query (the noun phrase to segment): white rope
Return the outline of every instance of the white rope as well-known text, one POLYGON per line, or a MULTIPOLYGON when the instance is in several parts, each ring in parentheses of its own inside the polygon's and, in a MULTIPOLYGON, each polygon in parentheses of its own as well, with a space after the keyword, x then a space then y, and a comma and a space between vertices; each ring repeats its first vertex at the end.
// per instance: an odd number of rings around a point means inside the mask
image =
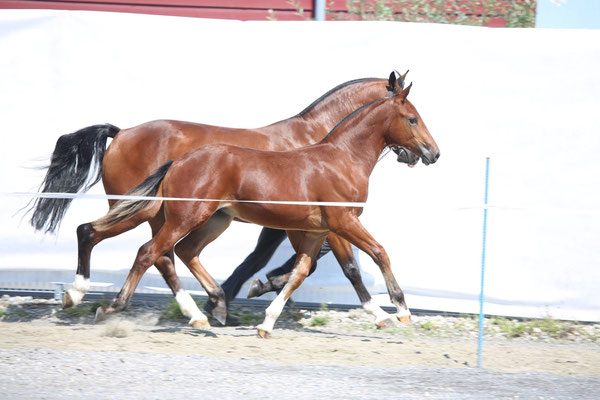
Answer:
MULTIPOLYGON (((50 193, 28 192, 0 192, 0 196, 39 198, 58 198, 81 199, 110 200, 155 200, 209 202, 263 203, 263 204, 315 206, 354 207, 365 207, 367 202, 346 202, 292 201, 252 200, 234 200, 187 198, 157 197, 153 197, 122 195, 88 194, 90 193, 50 193)), ((600 216, 600 209, 573 209, 550 207, 525 207, 507 206, 488 204, 477 205, 458 207, 423 207, 429 209, 434 209, 450 211, 489 210, 516 211, 521 211, 531 213, 540 213, 560 215, 583 216, 600 216)))

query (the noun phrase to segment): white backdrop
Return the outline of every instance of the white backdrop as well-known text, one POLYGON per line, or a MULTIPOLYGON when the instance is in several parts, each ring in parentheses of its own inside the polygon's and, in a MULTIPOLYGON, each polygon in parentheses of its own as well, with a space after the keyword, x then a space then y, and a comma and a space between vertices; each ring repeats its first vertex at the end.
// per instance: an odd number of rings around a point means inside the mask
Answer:
MULTIPOLYGON (((410 70, 409 80, 415 82, 410 96, 440 147, 442 156, 436 165, 410 169, 396 163, 392 155, 381 162, 372 176, 369 200, 361 221, 389 252, 397 279, 405 290, 409 307, 476 312, 480 277, 482 226, 482 209, 460 209, 482 204, 485 157, 491 157, 490 203, 505 207, 490 210, 486 274, 486 313, 600 320, 600 157, 596 156, 600 145, 600 31, 583 30, 499 29, 387 22, 244 22, 93 12, 0 10, 0 110, 1 136, 0 178, 3 192, 36 191, 45 171, 31 168, 44 165, 59 136, 93 124, 108 122, 124 128, 154 119, 169 118, 238 127, 261 126, 292 116, 337 84, 361 77, 387 77, 392 69, 410 70)), ((36 234, 17 211, 26 204, 26 199, 1 195, 0 268, 76 269, 76 225, 102 216, 108 207, 103 200, 76 200, 56 237, 36 234)), ((202 254, 202 260, 217 279, 224 279, 254 246, 259 227, 237 223, 202 254)), ((94 251, 91 272, 108 269, 129 269, 138 247, 148 239, 149 228, 144 227, 102 243, 94 251)), ((328 257, 305 283, 296 300, 337 301, 335 287, 350 291, 345 301, 357 302, 332 257, 328 257), (331 288, 314 297, 301 297, 312 288, 331 288)), ((382 278, 376 267, 361 252, 360 261, 373 293, 382 293, 382 278)), ((270 267, 290 256, 289 246, 282 245, 270 267)), ((182 276, 190 275, 180 263, 177 269, 182 276)), ((103 193, 100 184, 91 193, 103 193)), ((385 304, 385 294, 376 298, 385 304)))

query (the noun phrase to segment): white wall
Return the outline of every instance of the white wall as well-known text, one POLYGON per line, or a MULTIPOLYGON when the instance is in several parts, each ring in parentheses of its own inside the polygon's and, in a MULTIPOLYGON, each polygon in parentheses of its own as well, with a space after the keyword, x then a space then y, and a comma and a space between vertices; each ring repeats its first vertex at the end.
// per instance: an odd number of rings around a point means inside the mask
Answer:
MULTIPOLYGON (((0 164, 2 192, 35 191, 45 172, 28 168, 45 164, 59 136, 93 124, 108 122, 123 128, 154 119, 168 118, 239 127, 262 126, 294 115, 326 91, 344 81, 364 77, 387 77, 392 69, 410 69, 409 79, 415 83, 410 95, 443 153, 438 164, 407 169, 389 156, 381 162, 372 176, 369 201, 361 221, 389 252, 398 281, 406 291, 409 307, 477 312, 481 259, 482 209, 459 209, 482 204, 485 157, 491 157, 490 203, 508 208, 490 209, 486 274, 487 312, 514 315, 550 315, 561 318, 600 320, 600 246, 600 203, 599 118, 600 94, 600 32, 587 30, 500 29, 383 22, 242 22, 91 12, 28 11, 1 10, 0 17, 0 114, 2 142, 0 164)), ((0 268, 23 267, 76 269, 75 226, 103 215, 107 207, 103 200, 75 200, 57 237, 36 235, 17 211, 27 200, 1 195, 0 268)), ((224 279, 254 246, 259 227, 234 223, 234 227, 206 250, 201 259, 217 279, 224 279)), ((98 245, 91 260, 93 270, 129 268, 139 246, 148 239, 148 228, 144 227, 98 245)), ((304 286, 349 286, 331 257, 304 286)), ((374 292, 381 291, 382 278, 374 265, 361 253, 360 260, 369 281, 375 280, 374 292)), ((323 301, 338 299, 319 291, 323 301)), ((276 257, 282 260, 288 257, 285 247, 276 257)), ((103 193, 100 184, 91 193, 103 193)), ((190 276, 178 265, 181 276, 190 276)))

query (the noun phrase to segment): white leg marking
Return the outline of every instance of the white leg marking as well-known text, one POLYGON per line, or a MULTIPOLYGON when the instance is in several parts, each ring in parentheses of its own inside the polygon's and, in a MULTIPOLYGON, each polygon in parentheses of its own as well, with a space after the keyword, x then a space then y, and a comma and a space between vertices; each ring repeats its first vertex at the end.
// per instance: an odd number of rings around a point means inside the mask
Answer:
POLYGON ((264 322, 257 326, 257 329, 261 329, 267 332, 272 332, 275 323, 277 319, 280 315, 284 307, 286 302, 285 297, 285 287, 276 298, 272 302, 265 312, 266 316, 264 322))
POLYGON ((408 308, 399 304, 398 303, 393 301, 393 304, 396 306, 397 310, 396 316, 399 318, 402 317, 406 316, 410 316, 411 314, 408 308))
POLYGON ((197 305, 189 293, 183 289, 180 289, 176 295, 176 300, 179 305, 181 311, 183 315, 190 318, 189 324, 191 324, 195 321, 200 320, 204 321, 208 319, 199 309, 197 305))
POLYGON ((296 276, 299 264, 310 262, 310 258, 303 254, 297 262, 287 283, 276 298, 274 299, 265 312, 266 316, 262 324, 261 324, 256 327, 258 330, 262 330, 270 334, 278 317, 279 317, 288 299, 293 291, 291 288, 292 282, 296 281, 296 276))
POLYGON ((391 320, 391 315, 386 312, 379 306, 375 304, 371 300, 367 302, 362 304, 364 310, 373 315, 376 317, 376 324, 383 322, 381 321, 391 320))
POLYGON ((81 275, 77 274, 72 288, 68 289, 67 292, 70 296, 72 300, 74 307, 81 303, 82 299, 89 289, 90 285, 90 280, 85 278, 81 275))

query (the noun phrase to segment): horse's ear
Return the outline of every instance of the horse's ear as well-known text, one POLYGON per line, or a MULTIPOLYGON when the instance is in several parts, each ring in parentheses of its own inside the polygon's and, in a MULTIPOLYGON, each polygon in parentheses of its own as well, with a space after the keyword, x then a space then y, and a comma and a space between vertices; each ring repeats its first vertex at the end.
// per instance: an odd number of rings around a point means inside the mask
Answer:
POLYGON ((392 71, 389 77, 388 81, 388 85, 387 87, 388 91, 393 92, 395 92, 396 84, 397 84, 396 71, 392 71))
POLYGON ((404 88, 406 77, 409 71, 408 69, 402 76, 401 74, 402 88, 404 88))
POLYGON ((398 86, 402 89, 404 89, 405 83, 405 78, 408 72, 408 69, 407 71, 404 75, 400 74, 397 70, 394 70, 394 72, 397 76, 398 86))
POLYGON ((397 96, 402 100, 400 101, 404 104, 412 86, 412 81, 409 86, 402 90, 402 92, 397 96))

